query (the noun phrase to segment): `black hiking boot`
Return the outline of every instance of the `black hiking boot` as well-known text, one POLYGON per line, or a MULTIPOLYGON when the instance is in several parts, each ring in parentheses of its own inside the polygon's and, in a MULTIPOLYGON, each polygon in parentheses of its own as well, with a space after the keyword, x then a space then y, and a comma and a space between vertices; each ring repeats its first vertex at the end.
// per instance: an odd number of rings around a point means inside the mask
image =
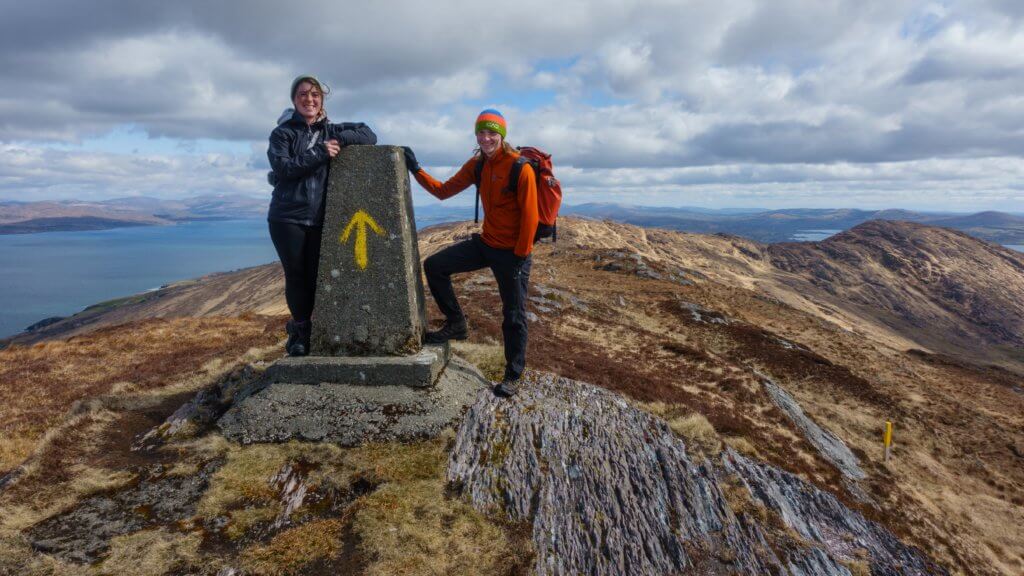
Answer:
POLYGON ((311 321, 302 322, 294 322, 293 327, 295 334, 295 338, 291 345, 287 350, 289 356, 305 356, 309 354, 311 333, 311 321))
POLYGON ((443 325, 439 330, 425 333, 425 342, 429 344, 438 344, 446 342, 450 340, 465 340, 468 336, 468 328, 465 318, 456 321, 446 320, 443 325))
POLYGON ((521 385, 521 378, 505 378, 503 381, 494 387, 493 391, 496 396, 504 398, 509 398, 515 395, 518 391, 521 385))

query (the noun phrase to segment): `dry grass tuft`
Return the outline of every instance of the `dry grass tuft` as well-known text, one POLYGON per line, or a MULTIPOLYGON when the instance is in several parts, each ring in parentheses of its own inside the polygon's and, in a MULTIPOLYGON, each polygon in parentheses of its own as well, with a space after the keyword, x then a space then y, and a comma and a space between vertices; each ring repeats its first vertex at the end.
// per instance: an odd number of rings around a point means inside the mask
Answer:
POLYGON ((870 564, 868 562, 861 560, 856 560, 842 563, 849 570, 852 576, 872 576, 872 572, 870 568, 870 564))
POLYGON ((721 449, 721 440, 714 428, 706 417, 698 413, 693 413, 685 416, 678 416, 669 418, 668 422, 671 429, 677 434, 691 442, 696 444, 710 454, 718 453, 721 449))
POLYGON ((124 470, 110 470, 102 468, 97 468, 82 464, 70 467, 72 478, 67 487, 80 498, 89 496, 98 493, 117 489, 127 485, 135 479, 135 474, 124 470))
POLYGON ((177 457, 166 471, 166 475, 177 476, 188 476, 198 473, 201 467, 206 463, 217 458, 223 457, 231 450, 238 447, 219 434, 211 433, 189 440, 178 441, 171 445, 161 449, 165 451, 173 451, 177 457))
POLYGON ((31 459, 24 465, 22 474, 0 494, 0 529, 21 530, 70 507, 80 499, 99 492, 123 486, 134 479, 134 475, 125 471, 109 469, 82 463, 86 461, 93 461, 91 452, 83 447, 92 445, 115 421, 115 414, 100 407, 100 403, 82 403, 61 425, 48 431, 31 459))
POLYGON ((485 344, 462 341, 452 342, 453 352, 477 367, 489 380, 500 381, 504 375, 505 362, 503 345, 497 344, 485 344))
MULTIPOLYGON (((92 400, 87 402, 77 402, 72 406, 71 413, 65 417, 63 421, 47 430, 37 439, 32 442, 35 447, 30 458, 21 457, 24 461, 22 465, 23 471, 21 478, 47 472, 44 468, 44 460, 52 460, 45 464, 53 464, 53 459, 60 459, 68 446, 75 443, 74 440, 89 437, 96 437, 103 433, 116 418, 116 414, 103 408, 100 402, 92 400)), ((0 439, 0 445, 5 444, 4 440, 0 439)))
POLYGON ((162 576, 173 572, 177 573, 189 567, 200 565, 198 550, 202 540, 198 534, 176 534, 161 530, 145 530, 113 538, 109 555, 97 566, 99 575, 118 576, 128 574, 139 576, 162 576))
POLYGON ((126 471, 110 470, 83 465, 76 465, 68 482, 49 487, 44 497, 27 502, 20 499, 6 499, 0 505, 0 531, 5 530, 20 531, 72 507, 78 501, 94 494, 123 487, 134 481, 135 475, 126 471))
POLYGON ((393 574, 506 572, 509 565, 519 566, 529 554, 524 552, 523 540, 505 526, 482 516, 465 503, 445 497, 444 474, 450 435, 415 443, 370 444, 345 450, 331 444, 293 442, 273 445, 235 446, 214 435, 179 446, 211 456, 222 455, 227 461, 211 478, 210 485, 198 507, 197 516, 208 518, 224 515, 231 518, 224 535, 240 543, 254 526, 270 522, 281 513, 281 503, 269 479, 287 463, 301 462, 306 472, 305 482, 316 492, 348 493, 357 480, 367 480, 378 489, 366 495, 358 495, 342 517, 319 518, 279 533, 268 542, 244 549, 239 556, 242 568, 253 574, 300 574, 354 560, 340 557, 346 550, 355 551, 357 538, 366 545, 358 555, 372 561, 366 574, 393 574))
POLYGON ((344 523, 340 518, 315 521, 281 532, 266 544, 253 547, 245 551, 241 557, 243 567, 251 574, 272 576, 301 574, 310 565, 336 558, 342 550, 344 523))
POLYGON ((406 483, 430 478, 437 479, 444 477, 447 437, 409 444, 370 444, 348 449, 325 443, 290 442, 282 444, 264 444, 240 447, 226 442, 217 435, 215 440, 196 441, 192 445, 211 454, 223 453, 226 463, 212 476, 209 487, 198 506, 196 515, 207 519, 222 516, 231 518, 224 532, 230 539, 237 539, 245 535, 255 526, 272 521, 283 509, 278 493, 269 480, 287 464, 301 462, 306 471, 305 483, 314 491, 347 494, 356 480, 365 479, 375 486, 384 483, 406 483))
POLYGON ((268 444, 229 448, 225 464, 211 477, 209 486, 197 507, 197 516, 209 519, 220 516, 231 518, 225 533, 233 539, 243 536, 251 527, 261 522, 270 521, 280 513, 282 508, 276 492, 270 484, 270 479, 286 464, 293 449, 289 444, 281 445, 268 444))
POLYGON ((0 575, 35 576, 76 576, 81 574, 81 567, 67 564, 50 556, 36 554, 27 540, 19 532, 0 529, 0 575))
POLYGON ((507 574, 519 572, 530 559, 527 538, 518 538, 462 501, 446 497, 444 483, 437 478, 404 483, 387 485, 361 500, 353 521, 353 529, 369 562, 365 574, 369 576, 472 574, 507 574))
POLYGON ((341 550, 342 536, 344 522, 338 519, 330 519, 311 522, 285 531, 275 536, 264 545, 255 546, 242 553, 242 564, 248 572, 258 575, 276 576, 281 575, 301 574, 309 565, 335 558, 341 550))
POLYGON ((446 497, 444 478, 449 436, 415 443, 380 443, 345 449, 330 444, 294 443, 227 448, 226 462, 211 480, 210 487, 199 506, 199 517, 229 516, 231 520, 224 534, 237 541, 253 527, 270 521, 281 512, 281 505, 268 480, 288 462, 302 462, 307 474, 305 481, 316 492, 350 493, 355 481, 366 480, 377 489, 367 494, 351 494, 356 498, 341 518, 320 518, 278 534, 269 542, 242 552, 243 567, 255 574, 294 574, 348 560, 338 557, 345 550, 355 550, 355 541, 361 542, 359 557, 369 562, 366 574, 429 574, 509 572, 509 566, 521 566, 530 556, 525 537, 475 511, 469 504, 446 497))
POLYGON ((688 447, 695 448, 709 455, 716 454, 722 450, 722 439, 708 419, 703 414, 692 412, 686 406, 658 401, 636 403, 638 407, 664 419, 675 433, 685 439, 688 447))
POLYGON ((0 475, 15 467, 29 455, 35 447, 38 440, 34 437, 4 437, 0 439, 0 475))
POLYGON ((724 443, 741 454, 745 456, 758 459, 762 459, 762 458, 755 446, 750 441, 743 437, 735 436, 726 436, 724 439, 724 443))
POLYGON ((379 482, 405 482, 444 477, 447 460, 446 445, 455 435, 450 430, 435 439, 406 444, 396 443, 373 443, 351 449, 346 455, 346 459, 352 467, 365 473, 369 473, 379 482))

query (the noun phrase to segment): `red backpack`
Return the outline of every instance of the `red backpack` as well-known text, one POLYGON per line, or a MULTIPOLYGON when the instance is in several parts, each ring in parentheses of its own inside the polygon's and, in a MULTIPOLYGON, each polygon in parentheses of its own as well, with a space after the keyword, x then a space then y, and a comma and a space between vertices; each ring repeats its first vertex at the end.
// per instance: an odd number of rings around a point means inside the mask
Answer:
MULTIPOLYGON (((539 222, 534 241, 551 236, 553 241, 557 240, 556 221, 562 198, 562 193, 559 181, 554 177, 551 156, 539 148, 528 147, 517 147, 520 155, 511 168, 506 191, 516 194, 518 181, 524 164, 529 163, 533 169, 536 181, 539 222)), ((476 205, 474 222, 479 222, 480 185, 484 161, 482 154, 475 167, 476 205)))

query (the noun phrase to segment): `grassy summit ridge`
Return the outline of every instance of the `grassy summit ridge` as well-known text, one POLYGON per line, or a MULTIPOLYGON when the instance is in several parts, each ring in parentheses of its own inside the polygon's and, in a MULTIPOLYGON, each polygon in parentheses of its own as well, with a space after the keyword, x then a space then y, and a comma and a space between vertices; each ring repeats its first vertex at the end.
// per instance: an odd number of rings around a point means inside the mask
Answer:
MULTIPOLYGON (((712 454, 725 445, 801 476, 930 554, 955 573, 1015 574, 1024 569, 1024 382, 1021 349, 1011 336, 1024 295, 1019 257, 946 230, 889 223, 783 253, 751 241, 569 219, 560 226, 558 243, 539 247, 532 279, 530 367, 603 386, 664 419, 696 450, 712 454), (765 393, 758 374, 768 375, 798 401, 807 415, 848 444, 869 477, 859 487, 873 504, 865 502, 765 393), (880 429, 887 419, 897 423, 894 459, 881 460, 880 429), (861 247, 884 239, 891 262, 861 247), (985 273, 963 269, 973 260, 983 262, 985 273), (1003 299, 987 279, 998 273, 1003 299)), ((447 447, 443 442, 342 451, 315 445, 238 448, 197 429, 149 455, 129 450, 134 437, 157 425, 198 390, 215 384, 246 364, 257 370, 279 355, 283 322, 278 270, 266 266, 164 289, 159 296, 104 310, 89 326, 65 324, 62 338, 0 350, 0 422, 11 423, 2 469, 14 469, 29 454, 25 468, 0 495, 0 573, 80 573, 79 568, 30 549, 27 529, 90 498, 107 497, 175 474, 190 476, 212 467, 196 519, 186 526, 153 526, 120 536, 92 572, 114 571, 115 562, 139 562, 138 550, 151 550, 154 574, 186 573, 190 566, 243 565, 255 573, 315 573, 350 565, 353 573, 435 573, 466 568, 510 574, 529 564, 530 553, 518 528, 478 514, 445 494, 441 471, 447 447), (273 480, 289 463, 325 502, 345 502, 343 508, 300 506, 293 526, 268 530, 285 504, 273 480), (474 533, 506 543, 505 556, 484 553, 501 548, 469 537, 474 533), (388 454, 413 467, 405 472, 388 472, 388 454), (297 548, 298 541, 313 542, 318 551, 297 548)), ((496 287, 484 272, 456 279, 471 324, 471 339, 455 350, 494 376, 502 365, 496 287)), ((421 232, 422 256, 472 232, 471 224, 454 224, 421 232)))

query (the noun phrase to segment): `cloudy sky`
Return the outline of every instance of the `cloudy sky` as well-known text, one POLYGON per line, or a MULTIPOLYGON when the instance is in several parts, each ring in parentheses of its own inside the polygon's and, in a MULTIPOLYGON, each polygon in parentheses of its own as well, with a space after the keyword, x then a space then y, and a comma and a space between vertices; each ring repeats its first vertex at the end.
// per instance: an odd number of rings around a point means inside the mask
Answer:
POLYGON ((473 147, 472 122, 481 107, 499 107, 508 119, 510 142, 540 146, 553 153, 570 202, 613 201, 652 205, 723 207, 894 207, 965 211, 996 209, 1024 212, 1024 2, 1017 0, 946 1, 776 0, 520 1, 493 12, 489 3, 461 1, 188 2, 42 0, 4 3, 0 39, 0 200, 101 199, 132 195, 179 197, 213 192, 268 196, 266 138, 288 100, 289 81, 299 73, 316 73, 334 90, 326 104, 333 121, 359 120, 371 124, 383 143, 412 145, 429 170, 443 177, 467 159, 473 147))

